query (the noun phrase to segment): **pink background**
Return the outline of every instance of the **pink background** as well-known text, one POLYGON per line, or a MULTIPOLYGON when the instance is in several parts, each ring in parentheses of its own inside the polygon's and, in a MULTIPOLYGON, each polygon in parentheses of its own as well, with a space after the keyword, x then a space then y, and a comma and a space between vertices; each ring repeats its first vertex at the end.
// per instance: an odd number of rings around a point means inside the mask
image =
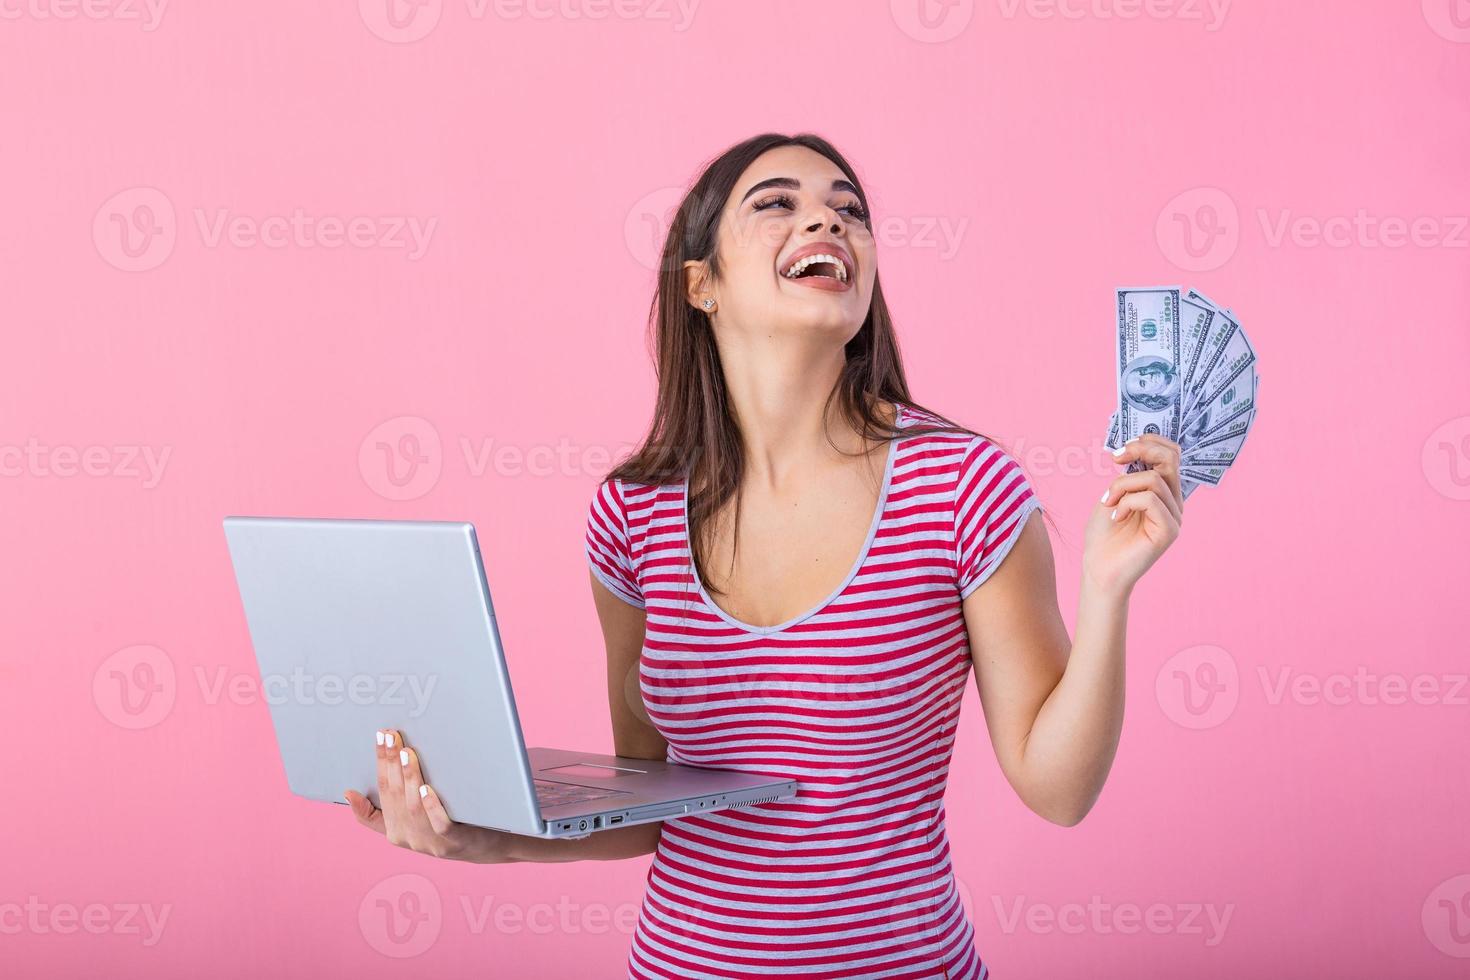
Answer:
POLYGON ((145 977, 620 976, 649 861, 496 867, 453 864, 390 848, 337 809, 287 793, 219 522, 226 513, 474 520, 479 530, 530 741, 610 751, 600 638, 581 548, 586 509, 596 478, 644 429, 654 392, 643 332, 656 232, 702 161, 755 132, 815 130, 853 158, 877 211, 883 276, 917 398, 1010 444, 1056 519, 1061 606, 1072 622, 1083 519, 1114 470, 1100 445, 1112 400, 1111 287, 1181 282, 1235 308, 1260 352, 1265 403, 1246 452, 1223 486, 1192 497, 1182 537, 1133 600, 1126 730, 1108 788, 1083 824, 1063 830, 1026 811, 998 770, 972 685, 948 796, 954 859, 984 958, 999 977, 1464 976, 1470 968, 1470 868, 1464 620, 1470 499, 1469 5, 1461 0, 1386 3, 1079 0, 934 5, 704 1, 687 16, 671 3, 402 4, 392 22, 383 1, 166 5, 19 0, 2 8, 5 383, 0 386, 0 713, 10 742, 0 849, 0 958, 8 975, 145 977), (376 900, 423 899, 408 946, 383 939, 376 900), (425 464, 389 474, 375 446, 416 435, 425 464), (269 237, 298 211, 304 230, 269 237), (422 249, 394 225, 428 230, 422 249))

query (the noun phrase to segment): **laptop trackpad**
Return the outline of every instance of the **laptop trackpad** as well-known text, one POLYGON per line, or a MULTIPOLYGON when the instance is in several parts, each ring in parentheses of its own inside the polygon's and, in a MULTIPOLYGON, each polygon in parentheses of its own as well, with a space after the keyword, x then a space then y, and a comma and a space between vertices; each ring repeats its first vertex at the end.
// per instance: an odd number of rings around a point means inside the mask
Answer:
POLYGON ((647 771, 630 768, 622 768, 583 763, 578 763, 557 767, 537 770, 538 774, 556 778, 572 779, 579 778, 606 778, 620 776, 644 775, 647 771))

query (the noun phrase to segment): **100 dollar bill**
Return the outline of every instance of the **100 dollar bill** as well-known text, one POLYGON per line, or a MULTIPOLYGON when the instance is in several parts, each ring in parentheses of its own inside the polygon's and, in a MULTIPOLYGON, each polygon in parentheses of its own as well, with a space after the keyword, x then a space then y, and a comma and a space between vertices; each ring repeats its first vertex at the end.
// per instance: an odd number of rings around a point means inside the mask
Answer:
POLYGON ((1116 433, 1109 436, 1114 447, 1146 433, 1156 433, 1173 440, 1179 432, 1183 379, 1180 372, 1180 289, 1176 287, 1157 288, 1121 288, 1116 290, 1117 326, 1116 344, 1119 412, 1116 433))

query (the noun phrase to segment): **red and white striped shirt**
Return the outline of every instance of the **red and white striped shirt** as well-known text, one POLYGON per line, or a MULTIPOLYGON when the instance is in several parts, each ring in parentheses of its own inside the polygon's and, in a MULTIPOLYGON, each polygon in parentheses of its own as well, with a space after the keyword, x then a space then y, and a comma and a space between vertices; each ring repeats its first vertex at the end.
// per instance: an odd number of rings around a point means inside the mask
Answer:
MULTIPOLYGON (((1039 504, 1018 464, 984 437, 941 433, 900 436, 889 449, 881 493, 863 550, 841 585, 818 606, 777 626, 759 627, 737 621, 712 602, 693 573, 686 527, 687 486, 603 482, 590 507, 585 549, 593 572, 615 595, 646 611, 647 625, 639 669, 641 696, 673 762, 754 772, 799 781, 795 798, 665 821, 653 860, 627 967, 634 980, 747 977, 985 979, 989 972, 979 954, 951 869, 943 800, 960 701, 972 664, 961 600, 992 575, 1039 504)), ((901 406, 898 426, 936 419, 901 406)))

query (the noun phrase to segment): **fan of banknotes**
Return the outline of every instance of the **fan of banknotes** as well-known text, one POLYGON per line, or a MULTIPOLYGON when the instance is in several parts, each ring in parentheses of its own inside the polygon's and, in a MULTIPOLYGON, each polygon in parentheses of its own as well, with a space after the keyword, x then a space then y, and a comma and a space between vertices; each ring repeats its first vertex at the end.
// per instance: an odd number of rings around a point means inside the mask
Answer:
MULTIPOLYGON (((1234 313, 1192 290, 1176 287, 1117 288, 1117 410, 1111 418, 1106 446, 1112 450, 1145 433, 1158 433, 1178 443, 1181 449, 1181 486, 1186 498, 1199 484, 1218 485, 1239 454, 1255 417, 1258 383, 1255 353, 1234 313)), ((1129 467, 1130 472, 1145 468, 1136 462, 1129 467)))

